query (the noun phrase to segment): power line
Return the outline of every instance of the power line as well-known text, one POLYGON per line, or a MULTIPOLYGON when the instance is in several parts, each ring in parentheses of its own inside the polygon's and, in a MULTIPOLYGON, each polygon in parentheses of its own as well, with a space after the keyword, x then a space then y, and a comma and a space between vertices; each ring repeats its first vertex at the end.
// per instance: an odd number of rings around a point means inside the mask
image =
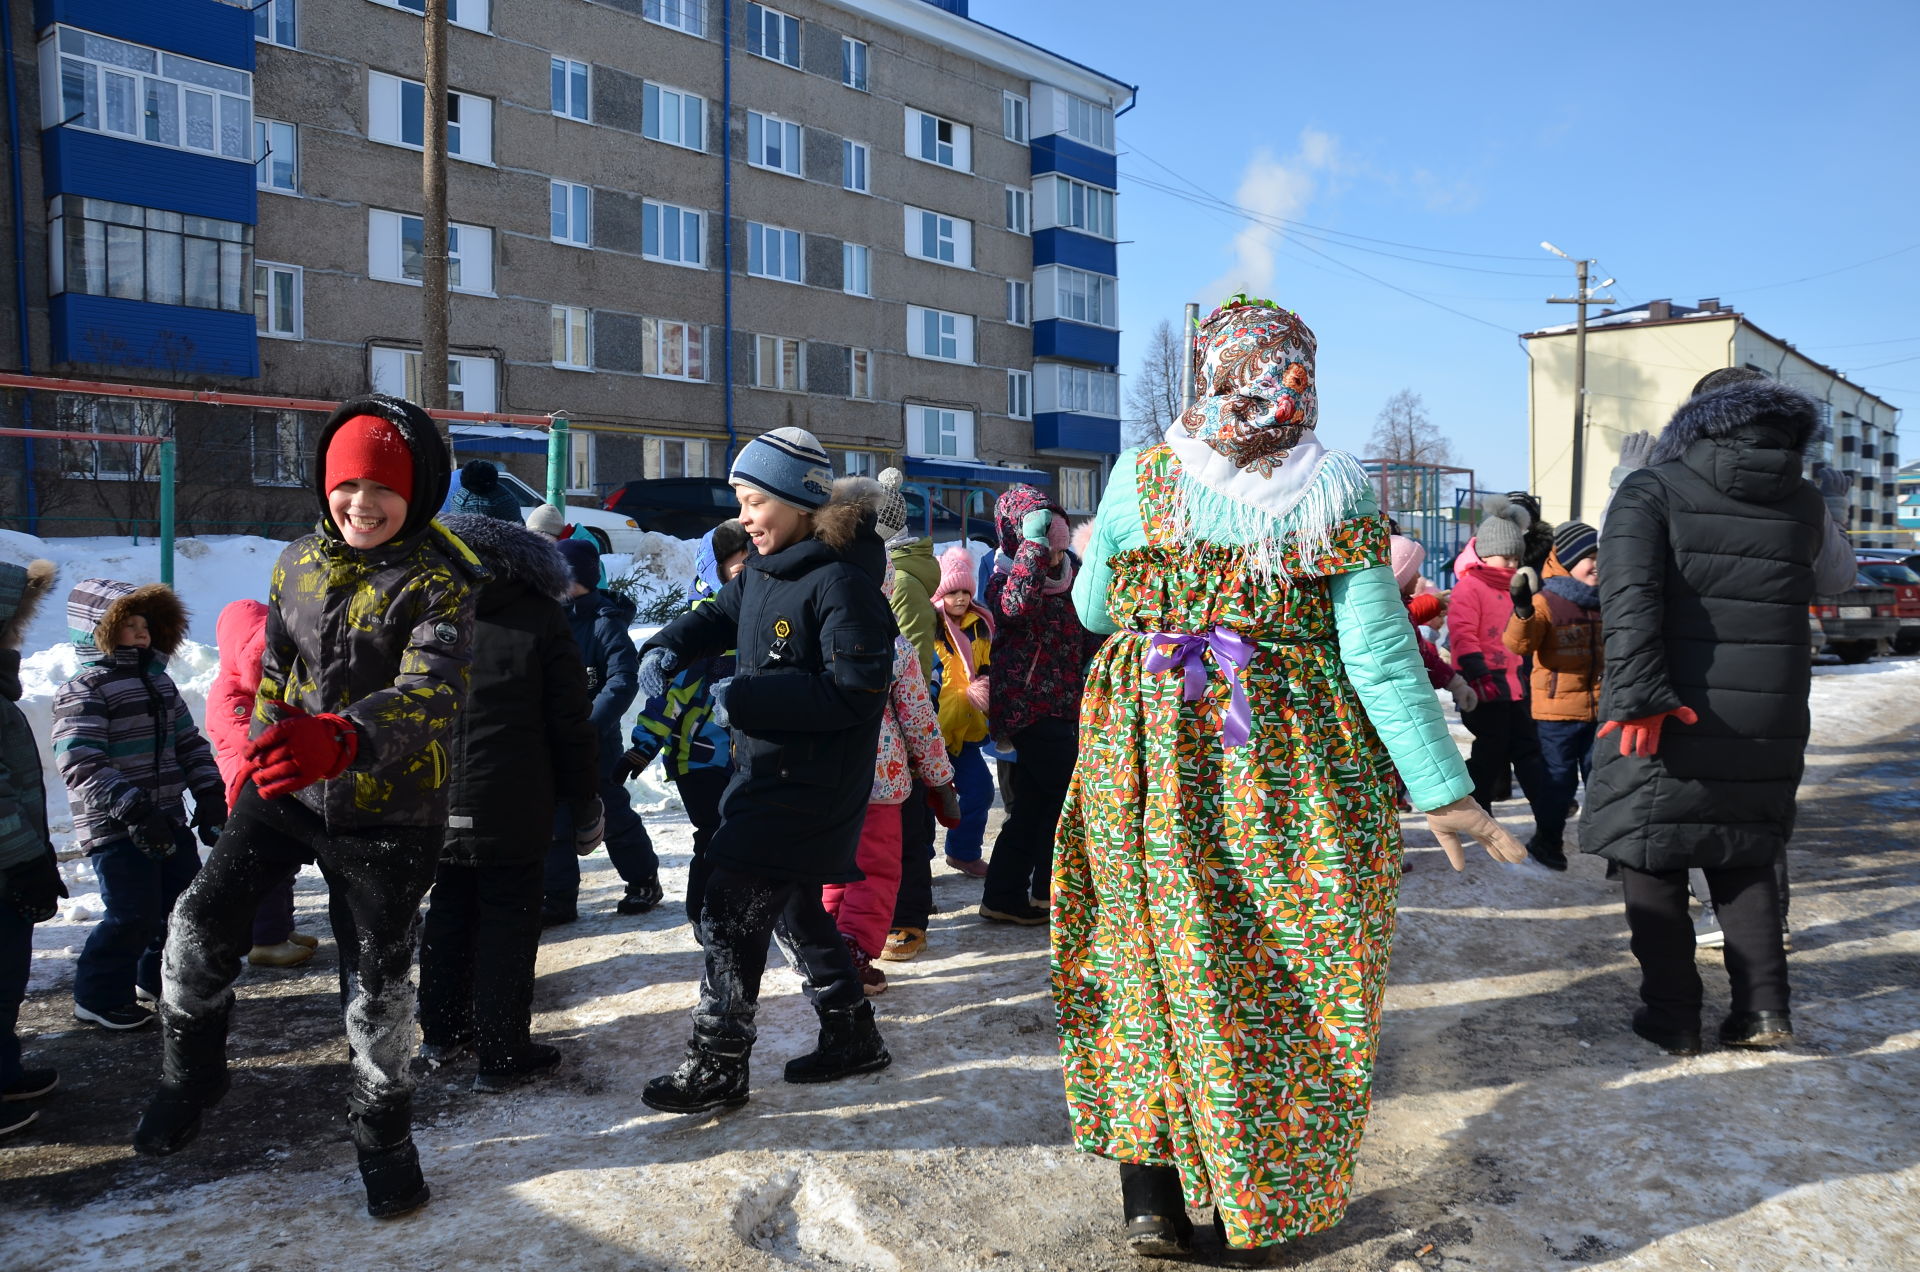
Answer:
POLYGON ((1756 291, 1773 289, 1828 277, 1908 253, 1920 248, 1920 243, 1914 243, 1887 253, 1833 269, 1800 278, 1755 286, 1725 289, 1720 294, 1731 295, 1742 295, 1756 291))
POLYGON ((1891 344, 1907 343, 1920 340, 1920 335, 1906 337, 1868 341, 1844 343, 1807 345, 1806 348, 1816 349, 1831 348, 1852 348, 1876 346, 1891 344))

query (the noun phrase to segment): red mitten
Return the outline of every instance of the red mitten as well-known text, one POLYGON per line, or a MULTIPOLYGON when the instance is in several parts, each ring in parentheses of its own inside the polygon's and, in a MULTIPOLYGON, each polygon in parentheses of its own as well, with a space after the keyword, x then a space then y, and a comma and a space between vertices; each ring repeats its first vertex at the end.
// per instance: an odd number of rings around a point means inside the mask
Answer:
POLYGON ((271 799, 299 791, 319 781, 336 778, 351 764, 357 752, 358 736, 353 722, 334 714, 308 715, 285 703, 274 704, 283 717, 250 743, 246 758, 253 767, 252 776, 261 799, 271 799))
POLYGON ((1617 730, 1621 733, 1620 752, 1623 756, 1651 757, 1657 755, 1664 723, 1670 717, 1685 725, 1697 723, 1697 714, 1690 708, 1682 706, 1676 709, 1626 721, 1607 721, 1598 732, 1597 737, 1605 737, 1617 730))
POLYGON ((950 829, 958 827, 962 819, 961 805, 951 782, 940 786, 927 788, 925 797, 928 805, 934 812, 937 821, 944 827, 950 829))
POLYGON ((1416 626, 1432 626, 1445 611, 1444 597, 1435 593, 1428 593, 1412 597, 1407 605, 1410 617, 1416 626))

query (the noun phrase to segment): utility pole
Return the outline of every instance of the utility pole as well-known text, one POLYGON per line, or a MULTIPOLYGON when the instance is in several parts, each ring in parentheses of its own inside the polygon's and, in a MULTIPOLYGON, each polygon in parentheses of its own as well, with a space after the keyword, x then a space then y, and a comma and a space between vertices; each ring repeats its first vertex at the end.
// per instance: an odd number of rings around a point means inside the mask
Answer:
POLYGON ((1195 333, 1199 319, 1199 304, 1189 302, 1184 309, 1180 346, 1181 352, 1179 391, 1180 415, 1192 406, 1195 389, 1193 354, 1195 333))
MULTIPOLYGON (((1577 272, 1577 295, 1568 298, 1548 297, 1548 303, 1564 303, 1577 305, 1575 360, 1575 400, 1572 447, 1572 475, 1569 517, 1576 520, 1582 516, 1582 491, 1584 479, 1586 422, 1586 359, 1587 309, 1589 305, 1615 303, 1612 297, 1596 297, 1588 284, 1590 267, 1597 262, 1590 259, 1574 260, 1577 272)), ((1573 259, 1549 242, 1542 241, 1541 247, 1565 259, 1573 259)), ((1610 277, 1599 284, 1600 289, 1610 285, 1614 280, 1610 277)))
POLYGON ((446 174, 448 141, 447 0, 426 0, 424 19, 425 61, 423 163, 422 168, 423 228, 423 330, 419 388, 425 407, 443 409, 448 406, 448 346, 449 342, 448 245, 446 174))

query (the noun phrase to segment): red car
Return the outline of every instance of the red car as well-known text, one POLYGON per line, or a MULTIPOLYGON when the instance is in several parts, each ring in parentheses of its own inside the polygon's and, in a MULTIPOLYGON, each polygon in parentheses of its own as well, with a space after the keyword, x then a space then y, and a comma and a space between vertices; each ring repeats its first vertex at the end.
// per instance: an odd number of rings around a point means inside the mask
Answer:
POLYGON ((1882 557, 1862 556, 1857 561, 1862 576, 1878 585, 1892 588, 1896 596, 1895 609, 1900 629, 1893 641, 1893 652, 1904 654, 1920 651, 1920 573, 1901 561, 1882 557))

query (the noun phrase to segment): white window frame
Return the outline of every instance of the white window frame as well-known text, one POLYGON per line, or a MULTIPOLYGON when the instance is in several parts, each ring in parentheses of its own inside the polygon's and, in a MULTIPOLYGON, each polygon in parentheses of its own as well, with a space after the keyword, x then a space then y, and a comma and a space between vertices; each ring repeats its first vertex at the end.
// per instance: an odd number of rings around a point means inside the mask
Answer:
POLYGON ((962 172, 971 172, 971 127, 910 106, 905 108, 905 153, 916 160, 962 172), (942 126, 947 130, 945 141, 940 140, 942 126))
POLYGON ((974 412, 949 407, 909 404, 906 408, 906 441, 908 454, 916 458, 974 460, 976 456, 977 433, 974 412))
POLYGON ((706 152, 707 100, 699 95, 650 80, 643 84, 643 136, 662 143, 701 153, 706 152), (671 137, 662 126, 668 97, 673 99, 675 128, 671 137), (688 114, 695 116, 692 130, 688 128, 688 114), (688 131, 692 131, 692 140, 688 140, 688 131))
MULTIPOLYGON (((171 402, 73 395, 56 396, 55 426, 62 430, 124 436, 165 436, 175 431, 171 402)), ((161 446, 107 443, 63 439, 57 442, 59 467, 62 477, 107 481, 157 481, 161 446), (101 460, 109 461, 103 472, 101 460), (84 464, 75 461, 85 455, 84 464)))
MULTIPOLYGON (((493 296, 492 230, 486 227, 449 222, 449 289, 466 294, 493 296), (483 276, 485 286, 474 285, 483 276)), ((405 256, 406 223, 410 221, 423 227, 422 217, 380 209, 369 209, 369 278, 412 286, 421 286, 423 279, 407 276, 405 256)))
POLYGON ((591 64, 577 61, 557 55, 550 55, 550 113, 556 117, 591 124, 591 64), (560 99, 557 104, 553 102, 553 75, 556 71, 560 77, 560 99))
POLYGON ((843 35, 842 42, 842 85, 864 93, 870 91, 870 49, 868 43, 843 35))
POLYGON ((303 269, 299 266, 256 259, 253 264, 253 293, 255 304, 256 333, 259 337, 297 341, 303 339, 303 269), (274 324, 271 317, 278 292, 275 283, 275 275, 283 276, 290 301, 291 326, 283 330, 274 324), (262 325, 261 300, 266 299, 267 323, 262 325), (263 273, 268 289, 262 292, 263 273))
POLYGON ((706 379, 705 330, 700 324, 667 318, 642 317, 642 374, 649 377, 687 382, 702 382, 706 379), (682 368, 678 373, 665 369, 673 364, 682 368))
POLYGON ((58 194, 48 201, 49 293, 91 295, 252 315, 253 310, 252 271, 254 227, 250 224, 190 216, 172 211, 58 194))
MULTIPOLYGON (((876 478, 881 468, 882 452, 857 449, 838 450, 838 467, 842 476, 876 478)), ((831 456, 836 451, 829 451, 831 456)))
POLYGON ((254 9, 256 41, 297 49, 298 12, 296 0, 257 0, 258 7, 254 9), (283 26, 286 39, 280 39, 283 26))
POLYGON ((559 244, 583 248, 592 246, 592 216, 593 190, 589 185, 550 178, 549 233, 550 241, 559 244))
POLYGON ((1036 367, 1035 410, 1040 413, 1072 413, 1111 419, 1120 418, 1119 375, 1064 363, 1045 363, 1036 367))
POLYGON ((871 196, 871 146, 867 143, 843 138, 843 189, 871 196))
POLYGON ((704 38, 704 10, 707 0, 645 0, 642 9, 642 16, 645 21, 700 38, 704 38))
POLYGON ((973 268, 973 226, 969 220, 905 204, 905 251, 908 256, 969 271, 973 268))
POLYGON ((40 42, 41 110, 44 127, 67 127, 131 141, 251 164, 253 156, 253 77, 249 72, 64 25, 55 25, 40 42), (70 87, 79 90, 79 108, 70 105, 65 91, 70 87), (207 144, 194 143, 203 112, 207 144))
POLYGON ((1091 515, 1097 507, 1096 469, 1083 467, 1063 467, 1058 470, 1058 488, 1061 505, 1069 515, 1091 515))
POLYGON ((748 226, 748 257, 747 272, 749 276, 800 285, 805 283, 804 241, 801 231, 749 221, 748 226), (767 267, 771 253, 769 249, 778 235, 781 272, 770 272, 767 267), (784 268, 789 259, 793 262, 791 272, 784 268), (759 267, 755 267, 756 256, 759 267))
POLYGON ((798 338, 760 334, 755 337, 753 387, 775 391, 803 392, 805 383, 805 342, 798 338), (790 364, 787 355, 790 351, 793 355, 790 364))
POLYGON ((597 495, 597 433, 576 428, 569 430, 569 450, 567 464, 567 492, 572 494, 597 495))
POLYGON ((586 371, 593 370, 591 351, 591 312, 582 306, 550 305, 552 344, 552 364, 555 368, 586 371))
POLYGON ((748 111, 748 162, 751 167, 804 179, 804 127, 796 122, 759 111, 748 111), (770 129, 778 132, 781 147, 779 163, 769 162, 767 156, 770 129))
MULTIPOLYGON (((424 150, 424 84, 377 70, 368 71, 368 140, 418 152, 424 150), (410 92, 420 95, 423 141, 417 142, 405 139, 406 101, 410 92)), ((481 166, 493 167, 493 103, 491 99, 450 89, 448 108, 448 157, 481 166)))
POLYGON ((687 477, 704 477, 709 476, 713 444, 704 438, 677 436, 650 435, 643 437, 642 477, 647 480, 687 477), (669 455, 678 450, 678 465, 670 470, 667 463, 669 455))
POLYGON ((907 347, 910 357, 967 365, 974 365, 976 340, 975 319, 970 315, 911 305, 907 308, 907 347))
MULTIPOLYGON (((448 360, 448 409, 491 413, 498 409, 498 366, 494 358, 450 353, 448 360)), ((419 400, 419 369, 422 351, 375 344, 370 349, 369 381, 374 391, 404 397, 411 401, 419 400)))
POLYGON ((1009 368, 1007 375, 1007 414, 1010 419, 1031 420, 1033 416, 1032 377, 1031 372, 1009 368))
POLYGON ((872 255, 869 246, 851 242, 843 242, 843 290, 846 294, 869 298, 873 297, 871 273, 872 255))
POLYGON ((764 4, 753 2, 747 5, 746 48, 750 55, 796 69, 801 68, 801 23, 798 17, 764 4), (771 52, 768 41, 769 27, 777 34, 771 52))
POLYGON ((1068 229, 1108 241, 1117 240, 1117 197, 1113 190, 1055 174, 1050 174, 1035 180, 1036 192, 1041 202, 1039 227, 1068 229))
MULTIPOLYGON (((448 24, 483 34, 489 34, 490 0, 448 0, 448 24)), ((425 0, 370 0, 382 7, 392 8, 423 16, 425 11, 425 0)))
POLYGON ((1064 94, 1066 101, 1066 118, 1064 130, 1069 137, 1102 151, 1113 152, 1115 148, 1114 135, 1114 114, 1112 107, 1070 94, 1064 94))
POLYGON ((1029 98, 1007 91, 1003 96, 1003 138, 1022 146, 1030 143, 1031 129, 1031 110, 1029 98))
POLYGON ((312 412, 285 410, 254 410, 249 439, 251 480, 255 488, 300 488, 310 484, 315 445, 324 417, 312 412), (264 447, 262 433, 269 430, 272 435, 264 447), (264 460, 270 472, 261 474, 264 460))
POLYGON ((849 348, 849 380, 848 397, 855 400, 873 400, 873 389, 874 362, 872 351, 864 348, 849 348))
POLYGON ((1025 187, 1009 186, 1005 188, 1005 229, 1024 236, 1031 234, 1033 228, 1032 211, 1032 192, 1025 187))
POLYGON ((1059 265, 1048 265, 1034 269, 1036 289, 1036 319, 1056 319, 1076 322, 1108 330, 1118 330, 1117 280, 1113 277, 1059 265))
POLYGON ((1030 327, 1032 322, 1032 299, 1031 286, 1026 280, 1010 279, 1006 281, 1007 311, 1007 322, 1013 326, 1030 327))
POLYGON ((299 143, 297 126, 289 122, 256 116, 253 121, 255 156, 255 186, 260 191, 299 196, 299 143), (276 143, 276 130, 284 130, 280 136, 286 143, 284 148, 291 151, 291 185, 283 185, 273 182, 274 170, 278 163, 286 162, 281 145, 276 143))
POLYGON ((704 211, 646 198, 643 202, 642 256, 648 260, 693 269, 706 269, 706 249, 707 215, 704 211), (665 249, 666 240, 672 236, 667 231, 668 218, 675 218, 681 250, 677 256, 668 254, 665 249), (653 223, 654 246, 647 248, 647 226, 650 219, 653 223), (691 245, 691 256, 686 250, 691 245))

